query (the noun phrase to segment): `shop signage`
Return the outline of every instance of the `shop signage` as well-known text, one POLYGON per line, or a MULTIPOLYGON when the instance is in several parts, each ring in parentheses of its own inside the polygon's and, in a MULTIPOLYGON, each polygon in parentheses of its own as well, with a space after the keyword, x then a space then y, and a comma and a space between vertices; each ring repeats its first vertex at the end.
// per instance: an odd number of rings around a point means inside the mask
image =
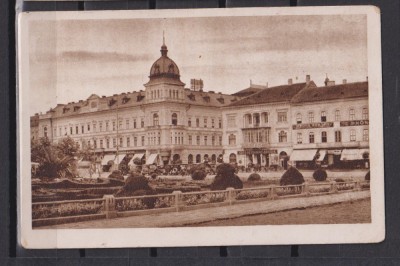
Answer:
MULTIPOLYGON (((252 148, 250 149, 245 149, 243 152, 243 154, 277 154, 277 150, 276 149, 272 149, 256 148, 252 148)), ((238 154, 239 155, 242 155, 240 154, 239 153, 238 151, 238 154)))
POLYGON ((297 124, 293 125, 293 128, 294 130, 299 129, 305 129, 318 128, 322 128, 333 127, 334 123, 332 122, 318 122, 320 123, 315 123, 301 124, 297 124))
POLYGON ((349 121, 341 121, 340 124, 341 127, 352 126, 358 126, 369 125, 369 120, 353 120, 349 121))

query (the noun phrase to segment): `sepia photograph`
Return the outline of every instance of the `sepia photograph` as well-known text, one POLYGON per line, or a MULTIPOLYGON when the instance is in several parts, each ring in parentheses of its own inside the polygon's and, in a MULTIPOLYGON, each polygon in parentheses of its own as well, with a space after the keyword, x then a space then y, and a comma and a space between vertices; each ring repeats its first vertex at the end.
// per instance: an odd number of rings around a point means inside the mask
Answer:
POLYGON ((315 243, 353 243, 378 242, 384 240, 384 192, 382 118, 382 92, 380 48, 380 10, 373 7, 303 8, 264 8, 144 11, 70 12, 20 13, 18 26, 19 94, 19 213, 21 245, 28 248, 44 248, 241 245, 315 243))

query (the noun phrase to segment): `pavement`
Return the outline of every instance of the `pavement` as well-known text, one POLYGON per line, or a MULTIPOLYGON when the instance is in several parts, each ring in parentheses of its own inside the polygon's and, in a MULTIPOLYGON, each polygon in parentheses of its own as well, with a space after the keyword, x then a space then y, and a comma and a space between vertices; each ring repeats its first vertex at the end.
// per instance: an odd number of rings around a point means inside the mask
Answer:
POLYGON ((95 228, 132 228, 155 227, 177 227, 186 225, 190 225, 222 219, 234 218, 251 215, 262 214, 295 209, 307 208, 338 203, 370 198, 370 190, 366 191, 354 191, 350 192, 315 196, 291 198, 287 198, 257 202, 242 203, 229 206, 215 207, 186 211, 144 215, 110 219, 97 220, 51 226, 41 227, 39 229, 72 229, 95 228))

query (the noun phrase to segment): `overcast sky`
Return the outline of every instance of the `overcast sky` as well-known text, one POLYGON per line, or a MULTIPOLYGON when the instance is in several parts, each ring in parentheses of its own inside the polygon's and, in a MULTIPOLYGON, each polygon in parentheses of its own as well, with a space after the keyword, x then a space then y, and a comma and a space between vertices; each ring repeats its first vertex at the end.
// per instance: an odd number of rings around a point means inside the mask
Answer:
POLYGON ((255 84, 281 85, 287 83, 288 78, 293 78, 294 82, 303 82, 307 73, 317 85, 322 85, 327 72, 330 79, 340 84, 344 78, 349 82, 365 80, 367 75, 367 39, 366 16, 349 15, 345 16, 333 16, 285 16, 155 19, 32 21, 30 27, 29 45, 30 49, 30 64, 31 114, 45 111, 59 103, 65 103, 86 99, 93 93, 99 96, 144 89, 152 63, 160 57, 160 48, 164 29, 169 58, 174 60, 180 69, 181 79, 190 88, 190 78, 203 78, 205 90, 212 90, 229 94, 248 87, 251 79, 255 84))

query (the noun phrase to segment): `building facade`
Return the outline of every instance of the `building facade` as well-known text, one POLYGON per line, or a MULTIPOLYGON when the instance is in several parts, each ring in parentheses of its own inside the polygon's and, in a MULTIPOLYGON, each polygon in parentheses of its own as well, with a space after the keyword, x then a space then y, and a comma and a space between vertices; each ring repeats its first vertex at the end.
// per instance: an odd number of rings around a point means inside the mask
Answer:
POLYGON ((140 159, 146 164, 155 164, 164 165, 178 163, 186 164, 206 162, 214 163, 224 161, 246 166, 250 163, 266 167, 287 167, 289 163, 300 167, 313 167, 317 164, 342 167, 357 165, 361 167, 367 163, 369 149, 368 82, 346 83, 337 85, 327 79, 324 87, 317 87, 308 74, 303 83, 293 83, 291 78, 287 84, 274 87, 256 85, 250 82, 250 87, 230 95, 203 90, 203 81, 191 79, 191 88, 185 88, 185 84, 181 81, 180 72, 176 63, 168 57, 168 50, 164 42, 161 48, 161 57, 154 62, 150 69, 149 81, 144 86, 144 90, 134 91, 108 96, 100 96, 93 94, 85 100, 58 105, 43 114, 38 114, 31 117, 31 139, 46 137, 55 143, 68 136, 75 140, 82 147, 91 149, 104 166, 111 163, 119 164, 128 154, 129 160, 140 159))

